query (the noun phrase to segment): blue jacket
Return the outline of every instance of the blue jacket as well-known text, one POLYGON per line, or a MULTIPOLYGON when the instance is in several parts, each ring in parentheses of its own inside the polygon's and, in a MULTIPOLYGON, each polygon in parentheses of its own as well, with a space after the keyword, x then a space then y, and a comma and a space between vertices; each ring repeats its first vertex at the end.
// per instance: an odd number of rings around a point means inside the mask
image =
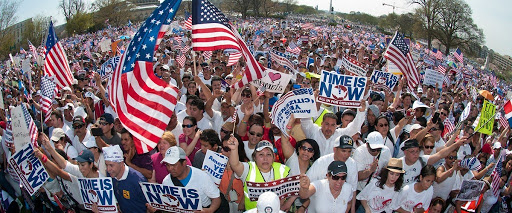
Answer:
POLYGON ((145 204, 147 202, 139 184, 139 182, 147 182, 147 179, 139 172, 130 167, 126 166, 124 167, 129 169, 128 174, 125 179, 121 178, 123 180, 117 180, 116 178, 112 178, 113 184, 113 190, 120 208, 121 212, 126 213, 131 212, 135 213, 139 212, 142 213, 146 213, 146 208, 145 204))

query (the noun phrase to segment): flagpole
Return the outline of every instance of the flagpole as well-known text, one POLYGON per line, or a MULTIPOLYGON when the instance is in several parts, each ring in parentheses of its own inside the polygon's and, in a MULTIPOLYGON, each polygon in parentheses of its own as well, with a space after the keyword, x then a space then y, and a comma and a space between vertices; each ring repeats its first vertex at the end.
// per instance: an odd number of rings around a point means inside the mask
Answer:
POLYGON ((193 76, 196 76, 197 75, 196 64, 196 56, 195 51, 192 50, 191 52, 193 59, 193 76))
POLYGON ((473 136, 481 129, 486 125, 487 125, 487 123, 495 118, 496 112, 486 121, 486 122, 473 132, 468 138, 469 139, 473 136))

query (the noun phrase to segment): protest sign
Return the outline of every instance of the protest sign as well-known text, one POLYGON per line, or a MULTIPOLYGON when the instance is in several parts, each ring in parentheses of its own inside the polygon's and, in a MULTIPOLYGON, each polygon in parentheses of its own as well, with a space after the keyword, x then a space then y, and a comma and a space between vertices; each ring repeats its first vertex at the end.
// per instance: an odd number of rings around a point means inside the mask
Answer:
POLYGON ((478 124, 475 129, 479 132, 484 134, 491 135, 493 130, 495 112, 496 110, 496 106, 490 102, 486 100, 484 100, 484 101, 480 115, 480 118, 478 124), (493 119, 491 121, 487 122, 489 119, 493 119))
POLYGON ((84 205, 85 209, 92 210, 92 204, 97 203, 99 212, 117 212, 117 208, 115 196, 113 192, 113 188, 112 179, 109 177, 105 178, 78 178, 78 183, 81 195, 84 205))
POLYGON ((260 183, 250 182, 246 182, 247 186, 247 195, 251 201, 256 201, 261 194, 268 191, 274 192, 281 199, 287 198, 287 197, 299 195, 298 194, 300 187, 300 174, 295 176, 289 177, 269 182, 260 183))
POLYGON ((209 151, 208 149, 203 162, 202 170, 209 174, 212 179, 215 183, 215 184, 219 185, 220 183, 225 170, 226 164, 227 166, 228 157, 210 150, 209 151))
POLYGON ((367 81, 366 77, 343 75, 332 72, 322 71, 320 85, 320 92, 318 97, 318 101, 324 103, 332 105, 347 107, 351 107, 360 108, 360 102, 364 95, 366 87, 367 81))
POLYGON ((444 76, 445 75, 437 71, 430 69, 426 69, 425 72, 423 84, 425 85, 429 85, 436 86, 436 82, 438 86, 438 88, 441 88, 443 84, 444 76))
POLYGON ((274 123, 286 136, 286 126, 292 114, 294 114, 295 118, 309 118, 317 114, 317 110, 313 94, 313 90, 310 88, 301 88, 289 92, 284 95, 274 104, 271 116, 273 125, 274 123))
POLYGON ((387 63, 386 67, 387 71, 387 72, 397 75, 402 75, 402 73, 398 67, 397 65, 392 62, 388 60, 387 63))
POLYGON ((484 183, 483 181, 475 180, 464 180, 462 183, 461 188, 455 199, 456 200, 465 201, 469 201, 476 200, 480 194, 482 189, 483 189, 484 183))
MULTIPOLYGON (((3 96, 3 92, 0 92, 0 107, 1 109, 5 109, 3 96)), ((0 91, 3 91, 3 88, 0 87, 0 91)))
POLYGON ((184 213, 193 212, 196 210, 202 210, 202 206, 200 198, 197 189, 164 185, 145 182, 139 182, 140 185, 147 202, 155 209, 173 212, 177 212, 184 213))
POLYGON ((22 147, 31 141, 31 140, 28 128, 26 124, 23 112, 21 105, 11 109, 11 121, 13 136, 14 141, 15 149, 18 150, 22 149, 22 147))
POLYGON ((375 89, 384 89, 390 91, 397 85, 399 78, 400 77, 391 73, 385 72, 383 72, 378 70, 374 70, 370 78, 370 81, 375 89))
POLYGON ((276 93, 283 93, 291 79, 292 75, 290 74, 283 73, 275 70, 267 69, 266 74, 263 78, 252 81, 251 84, 252 84, 258 88, 264 86, 266 90, 265 91, 276 93))
POLYGON ((9 158, 9 164, 14 170, 18 176, 24 188, 30 195, 34 195, 37 190, 48 180, 49 176, 40 160, 35 156, 33 152, 34 148, 33 148, 32 144, 27 142, 24 146, 19 149, 15 149, 18 151, 14 155, 9 158))
POLYGON ((345 55, 341 61, 341 65, 349 72, 357 76, 366 76, 367 70, 366 71, 358 61, 347 57, 345 55))

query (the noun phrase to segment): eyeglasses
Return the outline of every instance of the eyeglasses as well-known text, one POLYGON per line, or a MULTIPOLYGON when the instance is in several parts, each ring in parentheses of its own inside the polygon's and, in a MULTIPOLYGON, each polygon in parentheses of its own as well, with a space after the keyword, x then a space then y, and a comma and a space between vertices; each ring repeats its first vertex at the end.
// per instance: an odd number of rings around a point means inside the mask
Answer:
POLYGON ((372 149, 370 147, 370 151, 373 152, 381 152, 382 148, 372 149))
POLYGON ((332 176, 332 179, 336 181, 337 181, 341 179, 342 180, 346 180, 346 175, 342 176, 332 176))
POLYGON ((252 97, 252 95, 248 93, 246 94, 241 94, 241 97, 250 98, 252 97))
POLYGON ((250 135, 258 137, 262 137, 264 135, 261 133, 256 133, 252 131, 248 132, 250 133, 250 135))
POLYGON ((223 151, 228 152, 232 151, 231 150, 230 148, 226 146, 222 146, 223 151))
POLYGON ((191 128, 196 125, 190 124, 182 124, 182 128, 191 128))
POLYGON ((83 127, 85 125, 79 124, 81 125, 73 125, 74 130, 75 129, 79 129, 83 127))
POLYGON ((301 146, 301 148, 300 146, 301 150, 306 151, 310 153, 314 153, 314 149, 312 148, 313 147, 309 148, 305 146, 301 146))
POLYGON ((425 150, 426 149, 434 149, 435 146, 423 146, 425 150))
POLYGON ((231 132, 227 130, 225 130, 221 128, 221 132, 225 133, 226 134, 230 134, 231 132))
POLYGON ((99 122, 99 124, 103 126, 108 125, 108 123, 106 122, 99 122))
POLYGON ((446 116, 447 116, 447 114, 443 112, 440 112, 441 115, 446 116))
POLYGON ((453 160, 457 159, 457 156, 449 156, 448 159, 453 160))
POLYGON ((388 124, 378 124, 379 127, 388 127, 388 124))

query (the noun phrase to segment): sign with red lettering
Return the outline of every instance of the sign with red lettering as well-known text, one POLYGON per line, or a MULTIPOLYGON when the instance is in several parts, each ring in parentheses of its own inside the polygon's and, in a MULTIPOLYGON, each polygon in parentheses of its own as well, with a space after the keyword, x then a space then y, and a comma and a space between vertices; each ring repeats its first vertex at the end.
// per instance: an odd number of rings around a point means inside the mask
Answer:
POLYGON ((261 183, 250 182, 246 182, 248 191, 248 196, 251 201, 255 201, 258 200, 258 197, 265 192, 270 191, 275 193, 282 199, 292 196, 298 196, 300 187, 300 175, 295 175, 297 176, 288 177, 273 181, 261 183))

